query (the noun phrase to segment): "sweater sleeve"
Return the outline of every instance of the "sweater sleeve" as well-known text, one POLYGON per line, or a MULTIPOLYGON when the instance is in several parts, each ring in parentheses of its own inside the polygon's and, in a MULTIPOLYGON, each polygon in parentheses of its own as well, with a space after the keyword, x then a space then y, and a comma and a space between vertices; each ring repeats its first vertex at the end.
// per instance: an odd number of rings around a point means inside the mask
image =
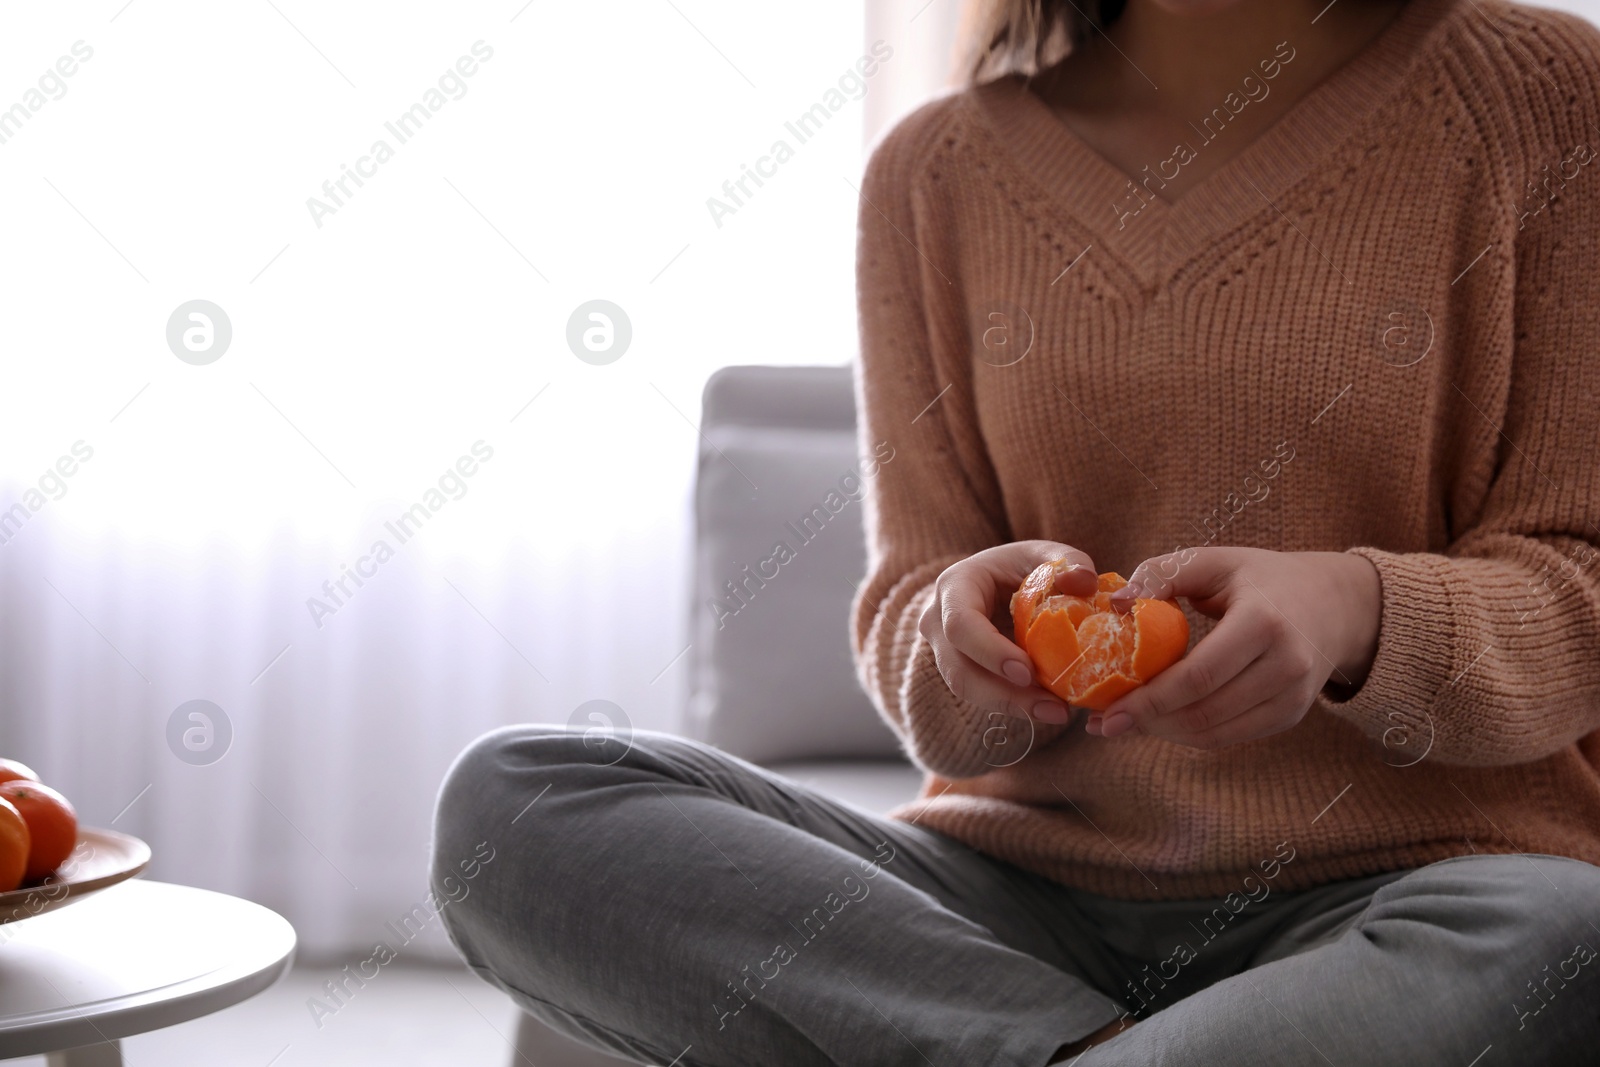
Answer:
MULTIPOLYGON (((1600 137, 1600 32, 1563 16, 1534 48, 1551 53, 1551 77, 1529 70, 1523 84, 1530 119, 1524 164, 1530 179, 1561 159, 1567 181, 1545 207, 1514 228, 1513 362, 1494 472, 1480 519, 1439 554, 1390 552, 1371 546, 1352 548, 1375 564, 1382 583, 1382 616, 1376 654, 1363 686, 1342 698, 1324 691, 1324 707, 1411 753, 1452 764, 1486 766, 1519 763, 1548 757, 1600 728, 1600 330, 1600 158, 1592 149, 1600 137)), ((1454 390, 1449 398, 1452 418, 1487 419, 1494 403, 1454 390)))
POLYGON ((886 135, 869 157, 860 187, 857 268, 860 351, 855 380, 862 454, 879 457, 864 505, 869 570, 852 606, 851 638, 858 677, 877 708, 900 737, 909 756, 924 769, 945 778, 971 778, 1018 761, 1055 738, 1067 727, 993 712, 956 697, 943 680, 918 621, 934 597, 936 579, 946 567, 974 553, 1010 540, 1001 493, 974 410, 968 335, 960 306, 954 258, 940 239, 949 236, 948 224, 934 224, 935 208, 914 191, 928 153, 923 147, 939 133, 946 113, 939 100, 910 115, 886 135))

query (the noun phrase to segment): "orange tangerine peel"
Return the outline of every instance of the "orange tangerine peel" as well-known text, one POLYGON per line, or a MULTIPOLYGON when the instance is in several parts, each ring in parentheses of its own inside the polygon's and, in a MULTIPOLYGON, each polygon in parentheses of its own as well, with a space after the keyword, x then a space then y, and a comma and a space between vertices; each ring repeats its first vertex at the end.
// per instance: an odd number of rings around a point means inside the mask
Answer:
POLYGON ((1096 592, 1088 598, 1054 592, 1056 580, 1069 564, 1062 558, 1035 567, 1012 597, 1010 606, 1016 640, 1032 661, 1039 684, 1070 705, 1103 711, 1124 694, 1144 684, 1184 656, 1188 648, 1189 624, 1182 610, 1172 599, 1136 598, 1126 616, 1116 611, 1110 604, 1110 594, 1128 583, 1119 573, 1099 573, 1096 592))

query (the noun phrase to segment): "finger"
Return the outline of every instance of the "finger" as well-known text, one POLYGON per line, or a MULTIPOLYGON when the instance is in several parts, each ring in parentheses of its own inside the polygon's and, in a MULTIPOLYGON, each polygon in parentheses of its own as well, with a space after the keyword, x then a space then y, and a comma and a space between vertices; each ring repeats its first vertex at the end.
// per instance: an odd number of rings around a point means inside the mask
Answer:
POLYGON ((1113 592, 1110 597, 1113 609, 1126 612, 1136 598, 1171 599, 1179 596, 1206 603, 1226 592, 1228 580, 1241 561, 1240 555, 1244 550, 1229 548, 1187 548, 1147 559, 1137 566, 1124 587, 1113 592))
POLYGON ((1002 566, 996 568, 998 573, 1009 565, 1010 570, 1005 577, 1014 579, 1018 583, 1042 563, 1061 560, 1095 574, 1093 559, 1081 549, 1060 542, 1037 539, 1003 545, 979 555, 987 555, 992 551, 1002 566))
POLYGON ((1024 650, 997 629, 991 617, 998 599, 1003 605, 1013 589, 1040 563, 1062 558, 1089 575, 1088 579, 1063 576, 1056 581, 1058 586, 1067 581, 1094 586, 1092 563, 1083 552, 1054 542, 1034 541, 1017 543, 981 553, 973 559, 983 565, 961 569, 939 583, 938 595, 943 634, 961 653, 994 674, 1005 678, 1017 686, 1031 686, 1035 680, 1032 664, 1024 650))
POLYGON ((1030 540, 1001 546, 978 554, 989 567, 997 584, 1007 594, 1018 586, 1041 564, 1059 562, 1064 566, 1056 575, 1053 592, 1081 596, 1092 596, 1097 587, 1097 575, 1092 558, 1080 549, 1059 542, 1044 540, 1030 540))
POLYGON ((1174 709, 1168 714, 1147 719, 1142 725, 1143 732, 1173 740, 1186 736, 1205 734, 1291 688, 1300 676, 1283 657, 1276 655, 1266 648, 1240 672, 1209 695, 1194 702, 1174 709))
POLYGON ((1050 723, 1066 723, 1072 719, 1068 707, 1052 694, 1038 686, 1014 684, 966 656, 947 639, 939 635, 935 626, 935 632, 925 636, 940 674, 950 691, 959 699, 985 709, 1050 723))
POLYGON ((1161 732, 1157 720, 1213 694, 1238 675, 1270 646, 1269 636, 1254 616, 1236 611, 1230 613, 1184 657, 1145 684, 1120 697, 1105 709, 1101 725, 1105 736, 1115 736, 1137 725, 1145 733, 1161 732))
POLYGON ((1073 556, 1066 557, 1065 564, 1057 573, 1051 590, 1053 594, 1092 598, 1098 589, 1098 574, 1092 562, 1080 552, 1075 552, 1073 556))
POLYGON ((1014 685, 1026 687, 1034 683, 1034 671, 1026 652, 997 629, 990 614, 990 594, 975 579, 955 578, 941 590, 938 603, 939 617, 938 629, 953 649, 988 673, 1006 679, 1014 685))
POLYGON ((1202 750, 1211 750, 1275 735, 1287 731, 1300 723, 1311 704, 1310 698, 1303 698, 1296 692, 1291 690, 1282 692, 1219 724, 1214 728, 1197 733, 1167 736, 1166 741, 1202 750))

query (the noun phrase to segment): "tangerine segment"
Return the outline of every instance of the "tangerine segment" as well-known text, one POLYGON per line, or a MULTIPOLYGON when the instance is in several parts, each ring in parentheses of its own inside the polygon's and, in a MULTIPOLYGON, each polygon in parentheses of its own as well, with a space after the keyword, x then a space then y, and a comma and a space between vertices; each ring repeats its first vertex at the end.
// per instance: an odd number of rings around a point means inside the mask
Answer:
POLYGON ((1014 633, 1034 664, 1040 684, 1071 705, 1102 711, 1122 695, 1147 682, 1181 658, 1187 650, 1189 631, 1188 619, 1174 601, 1138 597, 1126 616, 1110 606, 1110 594, 1128 583, 1117 572, 1099 574, 1096 591, 1091 598, 1054 593, 1054 582, 1066 563, 1062 559, 1039 565, 1025 580, 1011 600, 1014 633))

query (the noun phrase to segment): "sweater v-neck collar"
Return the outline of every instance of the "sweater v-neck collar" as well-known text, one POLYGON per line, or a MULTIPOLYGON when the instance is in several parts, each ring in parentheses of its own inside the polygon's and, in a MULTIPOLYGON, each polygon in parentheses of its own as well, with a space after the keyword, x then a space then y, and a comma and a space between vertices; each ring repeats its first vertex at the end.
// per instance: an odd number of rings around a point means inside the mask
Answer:
MULTIPOLYGON (((1018 164, 1066 211, 1090 229, 1095 240, 1128 261, 1149 284, 1157 282, 1162 260, 1174 265, 1209 236, 1258 211, 1274 211, 1278 197, 1324 159, 1385 100, 1401 86, 1429 33, 1467 0, 1411 0, 1374 40, 1317 84, 1241 150, 1172 202, 1151 196, 1136 184, 1146 174, 1129 175, 1100 154, 1060 119, 1020 74, 1006 75, 972 89, 963 96, 1018 164)), ((1198 155, 1207 149, 1197 136, 1188 142, 1198 155)), ((1157 174, 1154 160, 1146 171, 1157 174)))

